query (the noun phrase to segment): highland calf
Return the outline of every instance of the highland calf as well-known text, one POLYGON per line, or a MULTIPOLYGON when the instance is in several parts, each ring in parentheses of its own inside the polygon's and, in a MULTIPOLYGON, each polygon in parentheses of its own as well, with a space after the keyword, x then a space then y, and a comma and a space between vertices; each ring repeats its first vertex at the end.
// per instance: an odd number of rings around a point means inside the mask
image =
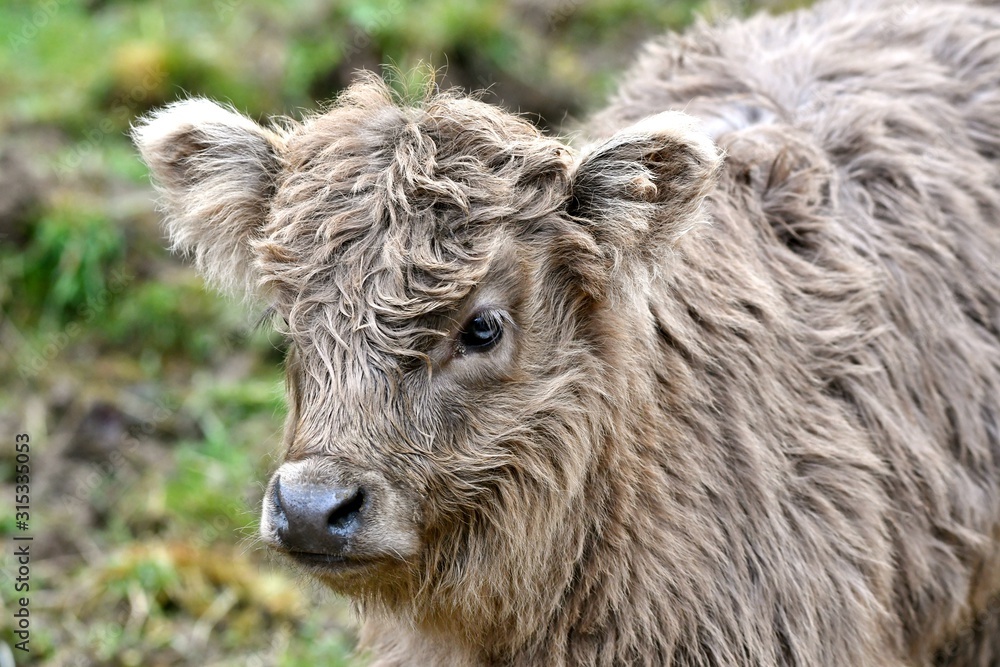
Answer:
POLYGON ((286 456, 266 489, 261 526, 264 541, 335 590, 351 597, 364 620, 363 639, 380 665, 608 665, 872 667, 1000 664, 1000 9, 970 4, 928 2, 897 7, 884 3, 830 3, 789 15, 696 29, 649 45, 609 106, 584 127, 590 144, 578 152, 501 109, 449 92, 404 105, 374 76, 363 77, 324 114, 268 129, 203 99, 182 101, 140 122, 134 136, 162 192, 173 243, 223 290, 248 290, 270 304, 289 339, 286 456))

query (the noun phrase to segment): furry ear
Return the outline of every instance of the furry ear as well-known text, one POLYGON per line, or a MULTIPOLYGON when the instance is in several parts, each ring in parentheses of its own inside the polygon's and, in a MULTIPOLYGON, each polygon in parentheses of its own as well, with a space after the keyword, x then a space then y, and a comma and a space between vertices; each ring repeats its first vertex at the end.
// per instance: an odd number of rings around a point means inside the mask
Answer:
POLYGON ((664 112, 619 131, 607 140, 586 150, 578 161, 573 178, 569 213, 589 228, 598 244, 611 256, 639 254, 644 255, 664 245, 671 245, 702 220, 700 209, 702 201, 715 185, 722 161, 721 155, 707 135, 700 130, 695 119, 680 112, 664 112))
POLYGON ((162 197, 161 203, 166 215, 166 225, 174 250, 193 256, 195 265, 209 283, 224 292, 235 294, 253 293, 257 281, 249 243, 259 232, 265 220, 280 168, 279 150, 282 143, 282 136, 264 128, 242 115, 205 99, 189 99, 171 105, 139 120, 132 130, 132 137, 149 169, 162 197))

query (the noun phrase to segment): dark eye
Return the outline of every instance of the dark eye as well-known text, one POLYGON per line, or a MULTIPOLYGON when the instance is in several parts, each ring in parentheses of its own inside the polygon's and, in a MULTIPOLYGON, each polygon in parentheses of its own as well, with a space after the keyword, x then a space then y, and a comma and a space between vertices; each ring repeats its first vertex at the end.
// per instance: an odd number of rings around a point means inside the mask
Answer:
POLYGON ((475 352, 483 352, 489 350, 499 343, 503 334, 503 320, 500 314, 492 311, 484 311, 473 316, 460 333, 458 339, 460 353, 475 352))

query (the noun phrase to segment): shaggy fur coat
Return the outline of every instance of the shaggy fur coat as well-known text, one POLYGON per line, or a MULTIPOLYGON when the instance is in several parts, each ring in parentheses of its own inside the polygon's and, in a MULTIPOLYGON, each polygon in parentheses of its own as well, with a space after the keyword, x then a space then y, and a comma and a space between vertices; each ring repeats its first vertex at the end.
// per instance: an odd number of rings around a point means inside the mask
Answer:
POLYGON ((416 105, 400 104, 379 79, 363 78, 322 115, 268 129, 205 101, 187 101, 143 121, 134 135, 164 195, 171 236, 217 286, 251 291, 271 305, 291 341, 286 458, 268 489, 261 526, 263 540, 354 601, 365 623, 363 639, 379 665, 617 665, 841 667, 996 666, 1000 661, 1000 11, 992 6, 941 2, 831 2, 806 11, 692 29, 648 44, 609 105, 582 128, 588 145, 578 152, 499 109, 453 94, 432 95, 416 105), (334 554, 302 553, 289 543, 281 488, 364 488, 358 532, 334 554), (464 342, 477 312, 501 330, 489 351, 470 352, 464 342))

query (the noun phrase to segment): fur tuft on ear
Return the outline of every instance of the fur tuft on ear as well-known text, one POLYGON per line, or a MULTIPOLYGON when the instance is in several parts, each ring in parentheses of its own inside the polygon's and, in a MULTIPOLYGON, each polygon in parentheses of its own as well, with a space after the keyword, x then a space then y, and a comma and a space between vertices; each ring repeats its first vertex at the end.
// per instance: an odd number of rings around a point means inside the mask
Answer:
POLYGON ((242 115, 208 100, 195 98, 174 103, 141 119, 133 126, 131 135, 150 171, 159 192, 173 249, 194 258, 195 265, 209 283, 224 292, 232 294, 254 294, 257 280, 249 242, 260 230, 266 218, 280 168, 279 152, 283 140, 280 134, 264 128, 242 115))
POLYGON ((668 111, 650 117, 618 132, 608 139, 584 151, 575 169, 569 213, 589 228, 597 241, 610 255, 646 254, 663 246, 673 245, 681 236, 703 220, 700 210, 702 201, 714 187, 722 162, 722 156, 694 118, 682 113, 668 111))

